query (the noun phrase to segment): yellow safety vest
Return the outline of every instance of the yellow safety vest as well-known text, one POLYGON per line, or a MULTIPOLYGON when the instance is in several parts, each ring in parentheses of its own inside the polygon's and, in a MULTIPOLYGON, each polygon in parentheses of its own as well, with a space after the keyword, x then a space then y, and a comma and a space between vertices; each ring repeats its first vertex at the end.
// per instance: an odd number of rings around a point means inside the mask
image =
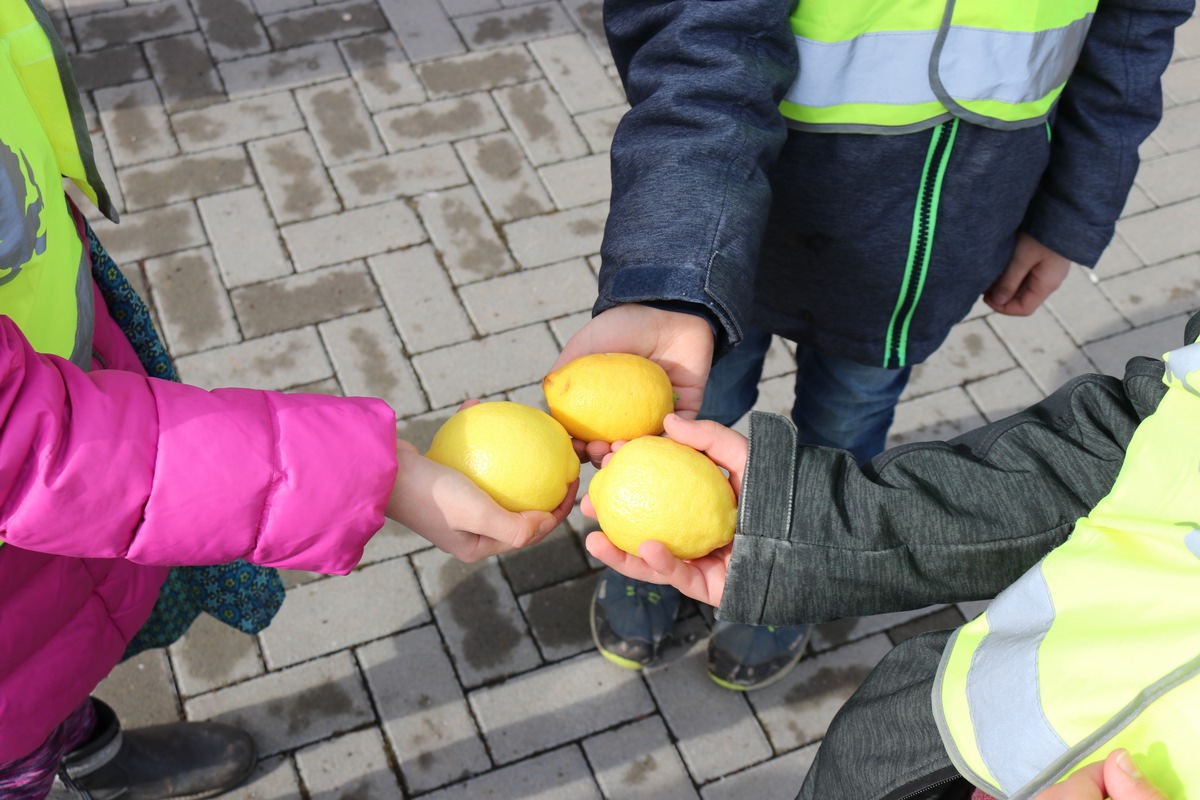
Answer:
POLYGON ((1112 490, 1074 529, 1069 539, 998 596, 985 613, 956 632, 943 654, 932 699, 942 738, 957 769, 979 787, 999 799, 1025 800, 1117 747, 1127 748, 1145 774, 1173 800, 1200 799, 1200 760, 1195 753, 1200 732, 1200 346, 1200 341, 1165 355, 1167 392, 1157 408, 1136 430, 1112 490))
POLYGON ((799 74, 780 107, 791 126, 806 130, 877 133, 903 133, 930 127, 955 116, 994 129, 1029 127, 1045 120, 1075 66, 1097 4, 1096 0, 943 0, 799 0, 790 20, 799 53, 799 74))
POLYGON ((94 308, 88 255, 62 187, 62 176, 70 177, 102 211, 115 220, 115 214, 96 169, 78 94, 62 45, 39 0, 0 0, 0 312, 14 320, 37 351, 67 357, 85 369, 90 365, 94 308))

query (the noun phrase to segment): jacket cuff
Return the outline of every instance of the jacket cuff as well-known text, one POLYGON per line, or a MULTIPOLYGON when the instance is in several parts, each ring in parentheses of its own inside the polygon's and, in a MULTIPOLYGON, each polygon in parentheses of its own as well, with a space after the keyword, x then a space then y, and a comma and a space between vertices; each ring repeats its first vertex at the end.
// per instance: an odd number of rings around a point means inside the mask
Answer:
POLYGON ((1090 268, 1094 267, 1114 236, 1116 223, 1098 226, 1081 219, 1078 213, 1067 204, 1042 191, 1035 195, 1025 216, 1022 229, 1047 248, 1077 264, 1090 268))

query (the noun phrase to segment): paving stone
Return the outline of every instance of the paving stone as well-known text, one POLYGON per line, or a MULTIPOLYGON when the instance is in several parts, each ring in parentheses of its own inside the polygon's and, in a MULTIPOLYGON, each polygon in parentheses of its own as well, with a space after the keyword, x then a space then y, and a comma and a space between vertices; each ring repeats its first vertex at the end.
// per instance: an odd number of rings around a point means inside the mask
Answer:
POLYGON ((575 114, 621 104, 624 99, 610 80, 604 67, 579 33, 532 42, 529 46, 543 72, 569 112, 575 114))
POLYGON ((590 608, 598 573, 578 580, 569 581, 544 588, 520 598, 521 606, 529 623, 531 631, 546 661, 558 661, 585 652, 594 650, 590 624, 590 608))
POLYGON ((325 655, 427 623, 431 618, 408 560, 401 558, 357 569, 346 576, 334 576, 306 584, 288 592, 287 600, 268 628, 259 635, 268 668, 274 670, 325 655))
POLYGON ((1076 347, 1070 337, 1049 311, 1044 306, 1028 317, 1013 317, 997 314, 988 317, 988 323, 1004 342, 1019 364, 1044 392, 1050 393, 1071 378, 1094 370, 1093 365, 1076 347))
POLYGON ((548 366, 553 363, 559 352, 558 347, 544 325, 539 324, 494 335, 414 356, 413 364, 428 392, 431 405, 437 408, 459 403, 466 399, 540 382, 548 366))
POLYGON ((252 0, 195 0, 195 6, 200 26, 207 40, 210 54, 216 59, 222 61, 260 54, 270 50, 270 43, 252 0))
POLYGON ((417 65, 415 71, 432 99, 490 90, 541 77, 538 68, 524 47, 515 46, 432 61, 417 65))
POLYGON ((749 694, 749 699, 776 751, 784 751, 810 744, 822 738, 833 716, 879 661, 892 648, 887 636, 877 635, 861 641, 802 660, 788 677, 776 683, 749 694))
POLYGON ((426 236, 412 210, 401 201, 370 206, 287 226, 280 229, 298 270, 308 270, 350 259, 364 258, 422 242, 426 236))
POLYGON ((79 17, 104 11, 109 11, 125 7, 123 0, 65 0, 62 4, 65 10, 72 16, 79 17))
POLYGON ((906 399, 934 392, 972 380, 1006 371, 1016 365, 1000 340, 982 319, 956 324, 944 343, 928 361, 914 366, 909 384, 902 398, 906 399))
POLYGON ((298 779, 291 758, 277 758, 261 759, 256 766, 254 771, 247 781, 223 796, 227 800, 290 800, 302 796, 298 779))
POLYGON ((145 268, 156 306, 169 352, 175 357, 241 341, 241 335, 211 251, 206 247, 145 261, 145 268))
POLYGON ((296 98, 309 122, 309 129, 325 164, 329 166, 358 161, 384 154, 384 147, 375 130, 373 120, 362 101, 352 80, 346 79, 296 91, 296 98))
POLYGON ((419 580, 453 659, 462 687, 473 687, 536 667, 542 663, 517 603, 495 560, 490 559, 470 564, 460 562, 439 550, 430 550, 411 556, 419 580))
POLYGON ((1162 83, 1164 91, 1168 93, 1174 99, 1177 104, 1189 104, 1200 100, 1200 60, 1190 60, 1173 64, 1169 70, 1164 74, 1162 83))
POLYGON ((965 389, 971 399, 980 410, 987 421, 993 422, 1023 410, 1043 399, 1047 395, 1020 369, 1014 369, 967 384, 965 389))
POLYGON ((120 171, 120 180, 128 210, 139 210, 194 199, 229 190, 253 185, 254 177, 244 150, 238 147, 206 152, 202 154, 178 156, 161 161, 151 162, 125 168, 120 171))
POLYGON ((592 49, 596 52, 604 64, 612 65, 612 57, 608 50, 606 36, 603 25, 602 12, 602 6, 591 0, 563 0, 562 4, 577 27, 584 32, 592 49))
POLYGON ((179 721, 182 717, 169 662, 165 650, 153 649, 142 653, 116 666, 92 693, 115 710, 123 726, 133 728, 179 721))
POLYGON ((152 81, 140 81, 135 83, 98 89, 94 95, 114 164, 119 167, 169 157, 178 153, 179 149, 172 135, 157 89, 152 81))
POLYGON ((397 423, 397 433, 398 437, 412 443, 422 452, 427 451, 438 428, 456 411, 456 407, 438 409, 420 415, 399 419, 397 423))
POLYGON ((428 410, 428 405, 411 366, 403 354, 402 345, 385 310, 380 309, 351 316, 342 316, 319 326, 339 378, 347 395, 380 397, 399 415, 411 415, 428 410))
POLYGON ((495 132, 506 126, 490 95, 485 92, 445 100, 433 101, 383 112, 376 115, 376 122, 390 151, 403 150, 495 132))
POLYGON ((484 797, 490 800, 601 800, 601 795, 583 757, 575 746, 559 749, 424 796, 422 800, 479 800, 484 797))
POLYGON ((287 90, 345 77, 348 73, 335 44, 328 42, 322 42, 218 64, 218 70, 231 98, 287 90))
POLYGON ((887 448, 917 441, 946 441, 982 425, 985 421, 964 389, 957 386, 900 403, 897 407, 894 421, 887 440, 887 448))
POLYGON ((456 18, 452 20, 470 47, 481 49, 555 35, 574 32, 574 25, 557 2, 544 2, 515 8, 456 18))
POLYGON ((261 756, 270 756, 336 735, 373 722, 374 715, 352 656, 346 651, 277 672, 188 700, 185 705, 188 719, 218 721, 240 727, 252 736, 261 756))
POLYGON ((541 168, 539 173, 557 207, 564 209, 606 201, 611 193, 611 165, 608 153, 603 153, 549 165, 541 168))
POLYGON ((497 90, 494 94, 511 127, 527 152, 533 165, 540 166, 582 156, 590 153, 587 143, 575 127, 572 118, 546 81, 535 81, 517 86, 497 90))
POLYGON ((940 610, 946 606, 936 605, 917 609, 858 617, 845 618, 815 625, 809 647, 810 653, 817 653, 837 648, 869 637, 906 624, 940 610))
POLYGON ((381 302, 364 263, 360 261, 285 277, 236 289, 229 294, 245 337, 251 338, 341 317, 379 306, 381 302))
POLYGON ((206 240, 195 206, 191 203, 182 203, 139 212, 123 214, 119 226, 104 222, 93 226, 111 257, 119 264, 127 264, 148 258, 167 254, 204 245, 206 240))
POLYGON ((362 99, 373 113, 398 106, 424 102, 426 96, 411 66, 408 63, 393 34, 383 33, 342 40, 337 44, 350 68, 351 77, 357 82, 362 99))
POLYGON ((1200 309, 1200 255, 1193 254, 1180 259, 1105 280, 1102 284, 1103 291, 1113 302, 1122 315, 1138 326, 1152 323, 1164 318, 1200 309))
POLYGON ((314 5, 314 0, 253 0, 257 13, 262 16, 279 13, 290 10, 307 7, 314 5))
MULTIPOLYGON (((1190 104, 1173 108, 1166 109, 1159 124, 1154 133, 1152 143, 1159 146, 1168 153, 1174 153, 1200 146, 1200 104, 1190 104)), ((1143 153, 1141 158, 1146 158, 1147 154, 1143 153)))
POLYGON ((332 168, 330 174, 334 184, 346 207, 350 208, 432 192, 468 183, 468 178, 453 148, 446 143, 361 161, 332 168))
POLYGON ((447 274, 438 262, 432 246, 425 245, 369 258, 368 262, 393 321, 399 331, 409 353, 419 353, 472 338, 475 333, 458 300, 447 274))
POLYGON ((493 10, 501 7, 499 0, 442 0, 442 4, 449 16, 453 17, 493 10))
POLYGON ((503 226, 503 231, 512 252, 520 264, 526 268, 535 267, 598 253, 609 205, 605 202, 583 207, 516 221, 503 226))
MULTIPOLYGON (((655 716, 585 740, 583 747, 598 783, 606 797, 653 800, 699 800, 696 791, 661 719, 655 716)), ((744 796, 762 797, 754 792, 744 796)))
POLYGON ((515 138, 508 132, 461 141, 456 147, 493 219, 502 223, 554 210, 554 204, 542 185, 537 173, 528 161, 515 138))
POLYGON ((437 0, 380 0, 380 7, 412 61, 423 61, 464 52, 466 48, 444 9, 437 0))
POLYGON ((1177 54, 1185 58, 1192 58, 1200 56, 1200 25, 1196 24, 1194 17, 1176 29, 1175 45, 1177 54))
POLYGON ((928 615, 918 618, 907 623, 893 628, 888 631, 888 637, 893 645, 898 645, 906 639, 929 632, 955 629, 964 624, 965 620, 956 606, 948 606, 928 615))
POLYGON ((73 54, 70 60, 77 87, 80 92, 88 92, 99 88, 140 81, 150 78, 150 73, 140 47, 136 45, 108 47, 100 52, 73 54))
POLYGON ((491 763, 436 629, 429 625, 364 646, 357 651, 368 687, 408 788, 414 792, 423 792, 489 769, 491 763))
POLYGON ((275 48, 281 50, 322 40, 344 38, 388 30, 388 23, 376 3, 369 0, 350 0, 350 2, 341 2, 290 11, 264 19, 275 48))
POLYGON ((171 121, 183 151, 188 152, 217 148, 302 129, 305 123, 290 93, 281 93, 263 97, 234 101, 207 107, 201 110, 179 113, 172 116, 171 121))
POLYGON ((371 729, 352 733, 313 745, 296 753, 297 767, 312 800, 342 800, 346 798, 401 797, 400 784, 390 769, 381 734, 377 730, 371 729))
MULTIPOLYGON (((332 183, 309 133, 305 130, 253 142, 248 146, 275 218, 281 224, 303 220, 340 211, 341 207, 332 183)), ((293 255, 299 264, 299 255, 293 251, 293 255)), ((335 263, 348 259, 342 258, 327 263, 335 263)))
POLYGON ((1140 269, 1144 265, 1140 258, 1134 253, 1118 232, 1100 259, 1094 270, 1097 276, 1103 278, 1109 277, 1136 269, 1140 269))
POLYGON ((522 271, 461 287, 459 293, 480 332, 488 334, 588 309, 596 293, 596 281, 586 263, 580 258, 557 265, 522 271))
POLYGON ((200 199, 197 204, 226 285, 233 288, 291 274, 291 265, 281 245, 262 192, 256 187, 200 199))
POLYGON ((176 359, 176 366, 184 382, 211 389, 229 386, 283 391, 330 377, 334 372, 322 348, 318 335, 313 328, 302 328, 176 359))
MULTIPOLYGON (((1142 163, 1138 175, 1138 183, 1153 200, 1155 205, 1161 206, 1195 198, 1200 192, 1194 176, 1200 172, 1200 150, 1189 150, 1142 163)), ((1196 63, 1200 65, 1200 59, 1196 63)))
POLYGON ((1121 216, 1126 217, 1133 216, 1155 208, 1157 204, 1136 182, 1131 188, 1123 207, 1121 216))
POLYGON ((476 192, 469 187, 424 195, 417 200, 418 212, 453 281, 459 285, 512 271, 516 266, 488 216, 476 192))
POLYGON ((366 565, 410 554, 432 546, 428 540, 396 521, 385 518, 384 527, 369 540, 365 548, 363 557, 360 561, 360 565, 366 565))
POLYGON ((193 696, 244 681, 264 674, 265 670, 255 637, 240 631, 206 614, 201 614, 183 637, 169 649, 177 682, 183 696, 193 696))
POLYGON ((1121 317, 1101 286, 1096 271, 1073 265, 1063 284, 1047 299, 1046 304, 1055 317, 1069 333, 1073 341, 1080 344, 1120 333, 1129 328, 1128 322, 1121 317))
MULTIPOLYGON (((645 672, 645 676, 664 719, 674 736, 679 751, 694 781, 702 783, 766 759, 772 755, 771 747, 747 702, 747 695, 722 689, 713 683, 707 673, 707 638, 690 646, 681 658, 645 672)), ((605 663, 610 670, 619 671, 615 666, 605 663)))
POLYGON ((186 0, 163 0, 159 2, 150 3, 77 17, 74 21, 74 28, 81 51, 96 50, 113 45, 129 44, 197 29, 196 22, 186 0))
POLYGON ((1138 149, 1139 159, 1143 161, 1147 161, 1164 156, 1168 153, 1167 149, 1162 145, 1151 135, 1145 139, 1138 149))
POLYGON ((747 797, 753 797, 757 800, 793 800, 814 760, 820 744, 814 744, 787 753, 733 775, 726 776, 702 788, 700 793, 703 800, 740 800, 747 797))
POLYGON ((1082 348, 1088 358, 1096 364, 1095 372, 1116 376, 1123 376, 1126 363, 1135 356, 1161 357, 1164 353, 1182 346, 1184 327, 1188 319, 1188 314, 1136 328, 1126 333, 1086 345, 1082 348))
POLYGON ((552 320, 549 323, 554 335, 560 346, 564 346, 569 339, 590 320, 592 316, 590 310, 552 320))
POLYGON ((218 80, 212 59, 207 50, 203 36, 198 33, 189 33, 148 42, 145 46, 146 54, 151 64, 152 72, 168 112, 173 112, 204 107, 225 101, 225 93, 218 80))
POLYGON ((504 683, 469 693, 468 700, 478 720, 493 757, 501 765, 545 749, 571 741, 653 712, 654 705, 638 672, 616 668, 595 652, 512 678, 504 683))
MULTIPOLYGON (((101 135, 92 134, 93 154, 98 173, 114 208, 122 215, 125 211, 125 203, 119 180, 109 152, 105 138, 101 135)), ((93 204, 73 182, 66 181, 68 192, 84 213, 88 220, 94 223, 105 218, 93 204)))
POLYGON ((621 105, 581 114, 574 118, 574 122, 585 138, 592 153, 608 153, 611 147, 611 142, 621 118, 628 109, 627 105, 621 105))
POLYGON ((539 544, 510 552, 499 557, 507 580, 516 594, 523 595, 582 575, 589 569, 579 542, 567 523, 559 525, 539 544))

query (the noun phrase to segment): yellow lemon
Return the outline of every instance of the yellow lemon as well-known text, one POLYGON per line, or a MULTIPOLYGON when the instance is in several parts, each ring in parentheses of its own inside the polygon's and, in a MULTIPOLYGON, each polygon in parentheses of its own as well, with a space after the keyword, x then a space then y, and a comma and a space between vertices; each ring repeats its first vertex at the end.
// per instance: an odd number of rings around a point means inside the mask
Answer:
POLYGON ((463 473, 504 508, 511 511, 539 510, 550 511, 556 508, 566 495, 569 484, 578 477, 580 465, 569 436, 560 424, 539 409, 513 402, 498 401, 481 403, 454 414, 435 433, 426 457, 463 473))
POLYGON ((623 353, 589 354, 573 360, 543 378, 543 389, 551 415, 574 437, 581 440, 611 442, 658 434, 663 431, 663 418, 673 411, 675 397, 670 380, 662 367, 644 357, 623 353))
POLYGON ((731 485, 719 467, 703 453, 678 442, 658 436, 645 436, 627 443, 590 479, 589 494, 601 528, 613 545, 635 555, 640 542, 650 539, 661 541, 679 558, 691 559, 705 555, 731 541, 734 535, 737 516, 736 498, 731 485))

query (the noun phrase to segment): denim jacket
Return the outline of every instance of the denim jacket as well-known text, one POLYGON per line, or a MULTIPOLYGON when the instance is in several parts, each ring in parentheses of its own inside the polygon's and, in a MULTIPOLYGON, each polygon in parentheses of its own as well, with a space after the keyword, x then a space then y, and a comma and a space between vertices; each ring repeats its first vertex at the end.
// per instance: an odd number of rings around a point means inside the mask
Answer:
MULTIPOLYGON (((911 182, 890 165, 924 162, 931 132, 887 136, 789 131, 777 106, 800 68, 788 18, 795 0, 605 0, 605 32, 632 109, 620 121, 612 146, 613 186, 595 314, 624 302, 663 303, 704 313, 716 327, 719 354, 738 342, 747 320, 812 347, 875 364, 882 344, 878 315, 892 312, 901 270, 894 250, 907 244, 913 204, 895 188, 911 182), (865 208, 887 202, 865 231, 848 227, 865 208), (760 260, 770 219, 783 232, 760 260), (778 208, 787 191, 803 192, 794 211, 778 208), (839 230, 804 229, 818 215, 839 230), (836 246, 821 252, 830 237, 836 246)), ((1051 137, 1041 128, 1006 133, 960 123, 959 168, 952 164, 943 204, 949 215, 931 273, 930 288, 913 328, 912 364, 928 356, 1008 263, 1018 228, 1077 264, 1093 266, 1110 240, 1138 168, 1138 147, 1161 119, 1160 78, 1172 55, 1174 28, 1190 17, 1195 0, 1100 0, 1079 62, 1054 111, 1051 137)))

